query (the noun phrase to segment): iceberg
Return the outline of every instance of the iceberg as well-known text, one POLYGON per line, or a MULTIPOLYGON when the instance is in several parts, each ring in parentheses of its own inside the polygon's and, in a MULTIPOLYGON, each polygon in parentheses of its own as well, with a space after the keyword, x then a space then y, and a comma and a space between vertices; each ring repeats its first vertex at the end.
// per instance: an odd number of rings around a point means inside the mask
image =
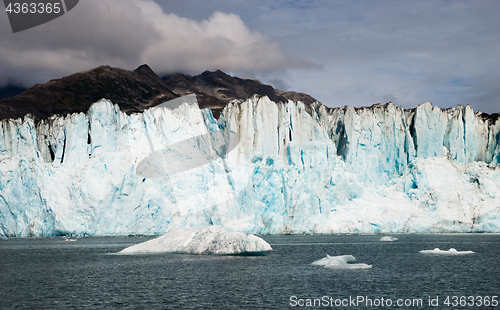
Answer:
POLYGON ((458 251, 454 248, 450 248, 449 250, 441 250, 438 248, 436 248, 432 250, 423 250, 419 251, 419 253, 428 254, 448 255, 459 255, 472 254, 476 252, 472 251, 458 251))
POLYGON ((248 235, 237 232, 229 232, 218 226, 209 226, 196 229, 176 228, 171 229, 165 234, 157 238, 126 248, 118 253, 123 254, 167 253, 197 254, 224 255, 241 255, 258 256, 266 254, 273 249, 265 240, 253 235, 248 235))
POLYGON ((385 236, 381 238, 380 241, 387 242, 397 241, 398 239, 398 238, 390 236, 385 236))
POLYGON ((500 232, 500 118, 487 117, 464 106, 444 110, 426 103, 405 111, 391 103, 364 108, 346 107, 331 109, 319 103, 308 105, 301 102, 273 102, 266 96, 230 102, 217 121, 209 110, 200 110, 193 97, 128 115, 107 99, 95 102, 87 112, 35 121, 31 116, 0 121, 0 237, 72 236, 160 235, 174 228, 195 228, 218 225, 229 231, 256 234, 296 234, 371 233, 375 234, 441 232, 500 232))
POLYGON ((364 269, 368 269, 372 268, 372 265, 365 264, 363 263, 349 264, 349 262, 356 261, 355 257, 351 255, 332 256, 326 255, 328 256, 319 260, 313 262, 311 265, 315 265, 324 266, 325 268, 339 270, 349 270, 364 269))
POLYGON ((347 264, 333 264, 324 266, 324 268, 336 270, 354 270, 371 269, 372 267, 372 265, 370 265, 362 263, 353 264, 349 264, 345 263, 347 264))
POLYGON ((350 255, 332 256, 334 257, 327 255, 323 258, 318 260, 311 263, 311 265, 316 265, 323 266, 333 264, 339 265, 340 264, 345 264, 356 260, 354 256, 350 255))

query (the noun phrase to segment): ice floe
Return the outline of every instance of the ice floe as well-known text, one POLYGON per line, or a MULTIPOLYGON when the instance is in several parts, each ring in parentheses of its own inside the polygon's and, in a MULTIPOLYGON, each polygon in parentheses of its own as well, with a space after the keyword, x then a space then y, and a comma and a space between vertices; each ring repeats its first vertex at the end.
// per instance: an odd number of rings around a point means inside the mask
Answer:
POLYGON ((331 256, 327 255, 327 256, 319 260, 313 262, 312 265, 317 265, 324 266, 324 268, 340 270, 366 269, 372 268, 372 265, 364 264, 365 263, 349 264, 348 262, 356 261, 355 257, 351 255, 331 256))
POLYGON ((449 255, 459 255, 472 254, 476 252, 472 251, 458 251, 454 248, 450 248, 449 250, 441 250, 438 248, 436 248, 432 250, 423 250, 419 251, 419 253, 430 254, 449 255))
POLYGON ((395 241, 399 239, 398 238, 390 236, 385 236, 381 238, 380 241, 389 242, 395 241))
POLYGON ((271 246, 264 240, 254 235, 227 231, 220 226, 215 225, 196 229, 174 228, 165 234, 157 238, 126 248, 118 253, 125 254, 160 253, 208 254, 217 255, 263 255, 272 250, 271 246))

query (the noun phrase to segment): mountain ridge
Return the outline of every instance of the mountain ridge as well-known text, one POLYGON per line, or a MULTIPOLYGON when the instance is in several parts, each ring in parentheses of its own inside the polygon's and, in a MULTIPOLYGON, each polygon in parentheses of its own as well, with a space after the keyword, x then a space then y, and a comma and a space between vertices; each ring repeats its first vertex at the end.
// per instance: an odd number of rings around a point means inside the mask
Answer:
MULTIPOLYGON (((55 114, 65 115, 77 112, 86 112, 95 101, 105 98, 119 105, 120 109, 128 114, 139 112, 166 101, 191 93, 196 93, 200 108, 211 109, 214 117, 218 118, 223 108, 231 101, 237 99, 245 99, 255 94, 262 96, 266 95, 274 101, 300 100, 308 104, 317 101, 312 97, 303 93, 281 91, 255 80, 232 77, 219 70, 213 72, 206 71, 195 77, 177 73, 162 78, 153 71, 146 63, 132 71, 113 67, 105 65, 57 79, 52 80, 43 84, 38 84, 12 97, 0 99, 0 119, 17 118, 30 114, 37 119, 45 119, 55 114)), ((6 94, 20 92, 21 88, 5 90, 6 94)))

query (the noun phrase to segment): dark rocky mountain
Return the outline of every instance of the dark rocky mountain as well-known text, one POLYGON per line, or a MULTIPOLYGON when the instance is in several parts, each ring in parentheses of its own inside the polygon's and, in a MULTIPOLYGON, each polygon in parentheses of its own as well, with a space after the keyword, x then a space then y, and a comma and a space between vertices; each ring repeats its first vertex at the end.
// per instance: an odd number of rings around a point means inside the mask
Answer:
POLYGON ((278 90, 269 85, 264 84, 257 80, 249 79, 244 79, 230 76, 219 70, 214 72, 206 71, 199 75, 195 76, 189 76, 178 73, 170 76, 163 77, 165 85, 174 92, 180 95, 184 95, 195 92, 197 95, 200 107, 212 109, 215 117, 219 116, 221 110, 231 101, 235 99, 245 99, 255 94, 262 96, 267 95, 273 102, 284 102, 290 100, 299 101, 310 104, 316 101, 314 98, 306 94, 289 91, 287 92, 278 90))
POLYGON ((105 66, 101 66, 91 70, 74 74, 60 79, 52 80, 44 84, 38 84, 16 96, 0 100, 0 119, 21 117, 29 113, 38 118, 46 118, 54 114, 63 114, 78 112, 86 112, 93 103, 103 98, 109 99, 120 106, 121 110, 128 113, 137 112, 165 101, 178 97, 165 86, 157 75, 145 64, 132 71, 105 66))
POLYGON ((18 95, 0 100, 0 119, 22 117, 27 114, 31 114, 38 118, 46 118, 55 114, 65 114, 77 112, 86 112, 91 104, 103 98, 110 99, 113 103, 118 104, 123 112, 130 113, 138 112, 174 98, 193 92, 197 95, 198 102, 201 108, 210 108, 217 119, 222 109, 231 101, 235 99, 245 99, 255 94, 260 95, 266 95, 274 101, 300 100, 306 103, 317 101, 307 94, 277 90, 256 80, 232 77, 219 70, 214 72, 206 71, 196 76, 189 76, 177 73, 162 79, 146 65, 142 65, 136 69, 132 71, 106 66, 101 66, 91 70, 78 73, 42 84, 38 84, 18 95))

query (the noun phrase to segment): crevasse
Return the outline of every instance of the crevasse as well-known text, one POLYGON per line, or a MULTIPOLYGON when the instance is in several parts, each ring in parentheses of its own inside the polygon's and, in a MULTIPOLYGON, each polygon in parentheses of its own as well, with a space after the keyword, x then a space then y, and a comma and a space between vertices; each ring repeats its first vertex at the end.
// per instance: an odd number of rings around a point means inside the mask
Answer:
MULTIPOLYGON (((390 104, 359 108, 348 107, 329 109, 320 104, 306 105, 300 102, 273 103, 266 97, 253 97, 247 100, 229 104, 218 121, 209 112, 186 104, 176 109, 151 109, 139 114, 127 115, 106 99, 94 104, 87 113, 58 116, 37 122, 30 118, 0 121, 0 236, 108 235, 161 234, 173 227, 198 227, 216 224, 228 230, 249 233, 375 233, 418 232, 500 232, 500 119, 484 118, 469 106, 443 110, 427 102, 410 111, 390 104), (154 151, 168 149, 169 145, 218 130, 235 133, 239 136, 239 144, 228 154, 224 163, 219 157, 207 164, 162 178, 144 178, 136 173, 137 164, 154 151)), ((210 141, 193 140, 192 148, 209 155, 210 141)))

